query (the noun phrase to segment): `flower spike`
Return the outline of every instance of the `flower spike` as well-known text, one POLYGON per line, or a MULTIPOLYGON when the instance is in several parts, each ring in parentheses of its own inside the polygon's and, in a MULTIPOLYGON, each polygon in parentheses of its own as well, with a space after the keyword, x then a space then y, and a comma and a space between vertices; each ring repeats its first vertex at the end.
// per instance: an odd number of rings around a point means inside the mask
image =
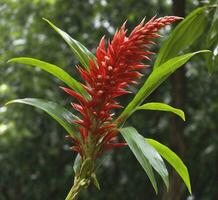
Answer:
POLYGON ((96 51, 96 60, 90 60, 89 65, 89 69, 85 70, 79 67, 78 69, 85 83, 84 83, 83 87, 91 95, 91 100, 87 101, 79 94, 67 88, 61 88, 66 92, 78 100, 79 104, 72 103, 73 108, 81 114, 83 118, 73 122, 78 124, 81 137, 80 143, 74 144, 72 149, 80 153, 82 157, 88 157, 91 152, 86 150, 89 149, 90 141, 91 140, 93 144, 101 144, 101 148, 95 148, 91 153, 94 158, 103 151, 114 147, 125 146, 125 143, 111 143, 117 135, 117 126, 112 122, 114 109, 117 109, 121 107, 117 101, 116 98, 125 94, 129 93, 128 86, 136 84, 142 75, 139 70, 149 67, 143 62, 151 60, 150 55, 154 54, 150 49, 149 45, 155 44, 154 39, 161 37, 157 32, 160 29, 178 20, 183 19, 180 17, 170 16, 158 18, 155 16, 145 24, 145 17, 132 31, 128 37, 126 26, 127 21, 124 22, 120 29, 116 31, 112 41, 106 42, 105 36, 102 37, 96 51))

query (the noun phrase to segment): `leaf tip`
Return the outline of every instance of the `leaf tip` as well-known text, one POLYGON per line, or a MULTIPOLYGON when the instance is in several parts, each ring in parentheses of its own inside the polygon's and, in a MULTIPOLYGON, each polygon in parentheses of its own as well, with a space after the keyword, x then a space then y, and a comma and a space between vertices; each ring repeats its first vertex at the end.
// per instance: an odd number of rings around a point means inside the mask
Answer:
POLYGON ((154 186, 155 194, 158 195, 158 189, 155 187, 154 186))
POLYGON ((101 190, 99 182, 95 173, 92 173, 91 175, 92 181, 95 186, 98 190, 101 190))
POLYGON ((18 62, 23 58, 25 57, 14 57, 16 58, 12 58, 7 61, 7 63, 16 62, 18 62))
POLYGON ((8 60, 7 59, 7 63, 9 63, 14 62, 14 58, 12 58, 8 60))
POLYGON ((42 19, 46 22, 51 26, 54 26, 52 22, 47 19, 43 17, 42 19))
POLYGON ((47 22, 49 22, 49 20, 43 17, 42 20, 43 20, 47 22))
POLYGON ((192 189, 190 187, 188 190, 190 194, 191 196, 192 194, 192 189))
POLYGON ((210 50, 201 50, 199 51, 195 52, 197 53, 212 53, 212 51, 210 50))
POLYGON ((192 190, 190 180, 190 178, 187 184, 185 183, 189 192, 190 195, 192 195, 192 190))
POLYGON ((3 105, 6 106, 7 106, 12 103, 13 100, 7 102, 3 105))
POLYGON ((184 111, 181 112, 181 117, 183 121, 186 121, 186 119, 184 111))

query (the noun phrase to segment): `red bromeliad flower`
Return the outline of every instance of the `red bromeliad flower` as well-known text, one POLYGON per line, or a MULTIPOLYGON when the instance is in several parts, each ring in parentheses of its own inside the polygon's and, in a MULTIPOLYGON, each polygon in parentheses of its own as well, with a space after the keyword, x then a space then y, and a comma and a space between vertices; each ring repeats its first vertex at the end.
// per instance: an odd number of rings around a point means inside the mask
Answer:
POLYGON ((83 86, 90 95, 91 96, 90 100, 87 100, 79 94, 72 90, 67 88, 61 88, 66 92, 77 99, 79 103, 72 103, 73 108, 81 113, 82 119, 73 122, 78 124, 81 137, 79 138, 72 138, 74 145, 71 149, 77 152, 83 157, 95 157, 102 153, 102 151, 116 147, 124 146, 126 143, 115 143, 114 139, 115 139, 118 133, 117 126, 113 119, 113 110, 122 106, 116 100, 116 98, 122 95, 129 93, 127 89, 129 85, 137 83, 137 82, 142 75, 139 70, 149 67, 142 62, 146 60, 150 60, 149 56, 155 53, 149 51, 150 44, 155 44, 152 40, 161 36, 157 32, 158 30, 175 21, 181 19, 180 17, 170 16, 159 18, 154 17, 148 22, 144 24, 144 19, 127 37, 127 30, 124 23, 122 27, 115 34, 111 42, 109 40, 106 44, 104 37, 102 38, 96 51, 96 60, 90 60, 90 65, 89 70, 85 70, 79 67, 78 69, 85 83, 83 86))

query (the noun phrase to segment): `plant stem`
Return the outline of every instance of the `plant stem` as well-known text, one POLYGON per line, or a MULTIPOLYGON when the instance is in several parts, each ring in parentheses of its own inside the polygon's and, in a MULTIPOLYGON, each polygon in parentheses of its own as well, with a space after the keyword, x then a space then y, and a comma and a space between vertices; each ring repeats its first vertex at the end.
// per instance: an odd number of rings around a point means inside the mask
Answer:
POLYGON ((67 200, 77 200, 78 195, 78 192, 75 192, 75 188, 74 185, 73 185, 68 194, 66 198, 64 199, 67 200), (77 195, 75 195, 76 193, 77 195))
POLYGON ((73 185, 68 194, 65 200, 77 200, 78 198, 79 191, 78 191, 77 187, 76 187, 73 185))
POLYGON ((74 183, 67 196, 65 199, 66 200, 77 200, 78 198, 79 193, 80 191, 84 186, 85 181, 82 181, 85 179, 81 180, 79 179, 81 179, 79 175, 79 177, 77 176, 75 176, 75 178, 74 183))
POLYGON ((79 193, 83 188, 87 188, 89 185, 92 177, 91 176, 93 172, 94 168, 93 159, 92 160, 89 156, 88 158, 84 159, 81 164, 80 168, 76 174, 74 178, 74 183, 67 196, 65 199, 66 200, 77 200, 78 198, 79 193))

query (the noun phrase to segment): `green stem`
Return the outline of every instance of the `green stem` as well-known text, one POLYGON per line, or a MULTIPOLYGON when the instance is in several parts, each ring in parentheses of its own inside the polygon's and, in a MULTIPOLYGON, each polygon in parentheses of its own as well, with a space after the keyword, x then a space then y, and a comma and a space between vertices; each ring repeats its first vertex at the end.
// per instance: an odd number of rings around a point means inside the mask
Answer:
POLYGON ((85 184, 85 180, 84 179, 80 180, 80 179, 81 178, 76 176, 74 182, 74 184, 70 190, 66 198, 64 199, 67 200, 77 200, 78 198, 79 193, 82 188, 83 188, 85 184))
POLYGON ((77 200, 78 198, 78 193, 79 192, 75 191, 75 189, 74 185, 73 185, 68 194, 66 198, 64 199, 67 200, 77 200))
POLYGON ((78 198, 79 192, 84 188, 88 187, 88 186, 90 183, 91 175, 93 171, 93 163, 91 158, 88 158, 84 160, 83 161, 79 170, 78 170, 79 172, 75 175, 74 182, 74 183, 67 196, 65 199, 66 200, 77 200, 78 198))

